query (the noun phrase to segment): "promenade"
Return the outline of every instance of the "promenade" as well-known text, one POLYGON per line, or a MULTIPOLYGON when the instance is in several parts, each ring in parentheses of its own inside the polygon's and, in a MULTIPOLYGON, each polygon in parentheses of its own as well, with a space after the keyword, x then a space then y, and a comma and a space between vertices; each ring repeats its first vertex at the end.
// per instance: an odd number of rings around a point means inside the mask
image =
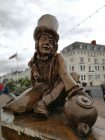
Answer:
MULTIPOLYGON (((10 97, 4 94, 5 95, 0 95, 0 125, 1 123, 1 106, 2 106, 11 99, 10 98, 10 97)), ((4 140, 4 138, 2 138, 1 133, 1 128, 0 130, 0 140, 4 140)), ((1 124, 0 126, 1 127, 1 124)))

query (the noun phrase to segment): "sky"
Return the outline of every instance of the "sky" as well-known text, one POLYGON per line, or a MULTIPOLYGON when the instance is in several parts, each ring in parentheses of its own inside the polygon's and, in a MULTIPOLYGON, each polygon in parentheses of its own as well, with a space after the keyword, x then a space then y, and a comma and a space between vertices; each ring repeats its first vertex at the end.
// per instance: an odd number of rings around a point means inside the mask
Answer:
POLYGON ((18 54, 18 69, 20 70, 28 68, 28 61, 30 60, 34 53, 35 49, 35 43, 33 37, 33 32, 34 30, 37 26, 37 22, 40 17, 45 14, 50 14, 54 15, 57 19, 59 23, 58 33, 60 37, 58 44, 59 44, 58 51, 59 52, 66 46, 71 44, 76 41, 89 43, 93 40, 96 40, 97 45, 98 44, 105 45, 105 0, 0 0, 0 76, 4 75, 5 74, 16 70, 17 68, 17 62, 15 58, 9 60, 10 56, 16 53, 18 54))

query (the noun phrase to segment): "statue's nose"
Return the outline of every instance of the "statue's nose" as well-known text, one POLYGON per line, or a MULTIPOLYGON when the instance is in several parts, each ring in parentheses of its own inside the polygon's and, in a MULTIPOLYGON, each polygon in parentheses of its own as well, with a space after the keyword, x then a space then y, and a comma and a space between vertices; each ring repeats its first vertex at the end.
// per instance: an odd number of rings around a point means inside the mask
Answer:
POLYGON ((50 40, 46 39, 46 43, 49 43, 49 41, 50 40))
POLYGON ((46 40, 45 43, 46 46, 50 46, 48 45, 50 44, 48 40, 46 40))

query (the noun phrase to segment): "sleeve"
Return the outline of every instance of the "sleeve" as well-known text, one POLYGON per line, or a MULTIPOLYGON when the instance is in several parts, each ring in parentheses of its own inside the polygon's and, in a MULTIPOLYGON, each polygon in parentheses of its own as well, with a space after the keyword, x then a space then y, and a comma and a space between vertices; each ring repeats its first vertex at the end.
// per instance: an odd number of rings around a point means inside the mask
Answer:
POLYGON ((34 71, 33 61, 34 57, 32 57, 30 61, 29 60, 28 65, 31 69, 30 74, 30 78, 32 86, 34 86, 34 82, 33 69, 34 71))
POLYGON ((59 53, 57 57, 58 61, 58 72, 61 78, 64 83, 64 84, 66 91, 70 90, 71 88, 77 85, 78 85, 74 80, 70 74, 68 73, 67 69, 63 56, 60 54, 59 53))
POLYGON ((33 69, 33 65, 31 68, 30 76, 31 76, 30 80, 31 78, 31 83, 34 88, 34 82, 33 69))

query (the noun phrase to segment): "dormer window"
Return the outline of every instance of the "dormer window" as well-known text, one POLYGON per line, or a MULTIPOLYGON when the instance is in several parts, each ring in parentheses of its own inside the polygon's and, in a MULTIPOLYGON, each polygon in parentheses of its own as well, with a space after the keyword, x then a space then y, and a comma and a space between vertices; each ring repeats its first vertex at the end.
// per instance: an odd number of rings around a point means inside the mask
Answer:
POLYGON ((74 48, 71 46, 70 50, 72 50, 74 48))
POLYGON ((97 50, 96 46, 94 46, 94 50, 97 50))
POLYGON ((87 49, 90 49, 92 47, 89 45, 87 45, 87 49))
POLYGON ((100 50, 103 51, 105 49, 102 47, 100 47, 100 50))
POLYGON ((82 44, 80 44, 79 47, 81 50, 83 48, 82 44))

